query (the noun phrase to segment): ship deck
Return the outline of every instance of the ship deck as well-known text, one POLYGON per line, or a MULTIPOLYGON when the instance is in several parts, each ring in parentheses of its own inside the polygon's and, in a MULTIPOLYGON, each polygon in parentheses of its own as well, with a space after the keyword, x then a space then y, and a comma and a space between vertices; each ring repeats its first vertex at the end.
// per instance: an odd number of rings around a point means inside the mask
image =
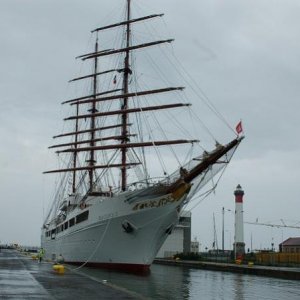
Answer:
POLYGON ((52 264, 47 262, 39 262, 14 250, 7 250, 2 249, 0 253, 0 299, 87 299, 91 300, 96 299, 142 299, 139 296, 117 287, 113 286, 108 283, 104 283, 77 273, 67 269, 64 274, 57 274, 52 269, 52 264))

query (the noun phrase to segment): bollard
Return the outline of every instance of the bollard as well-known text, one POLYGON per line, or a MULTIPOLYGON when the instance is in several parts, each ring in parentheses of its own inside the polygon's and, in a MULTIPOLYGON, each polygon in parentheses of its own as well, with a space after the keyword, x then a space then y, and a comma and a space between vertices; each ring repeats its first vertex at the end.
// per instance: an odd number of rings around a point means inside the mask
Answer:
POLYGON ((64 266, 60 264, 55 264, 53 265, 53 269, 56 273, 60 274, 64 274, 65 270, 64 271, 64 266))

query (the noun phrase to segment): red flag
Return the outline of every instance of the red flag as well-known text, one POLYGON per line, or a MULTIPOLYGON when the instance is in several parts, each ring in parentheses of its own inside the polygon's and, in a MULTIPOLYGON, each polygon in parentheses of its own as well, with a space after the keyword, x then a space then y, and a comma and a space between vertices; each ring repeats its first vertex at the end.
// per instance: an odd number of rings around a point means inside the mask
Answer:
POLYGON ((113 84, 116 84, 117 82, 116 74, 113 79, 113 84))
POLYGON ((236 126, 236 130, 237 134, 241 134, 239 133, 243 132, 242 121, 240 121, 236 126))

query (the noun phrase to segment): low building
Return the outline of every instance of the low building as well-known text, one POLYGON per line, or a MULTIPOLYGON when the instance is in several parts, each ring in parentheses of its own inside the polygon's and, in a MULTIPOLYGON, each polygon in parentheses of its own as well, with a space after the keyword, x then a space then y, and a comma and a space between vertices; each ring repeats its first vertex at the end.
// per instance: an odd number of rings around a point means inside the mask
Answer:
POLYGON ((171 257, 178 253, 187 253, 191 252, 191 212, 182 211, 179 219, 179 223, 174 227, 171 233, 166 240, 160 249, 157 255, 157 258, 171 257))
POLYGON ((289 238, 281 243, 279 245, 279 251, 285 253, 300 253, 300 237, 296 237, 292 238, 289 238))
POLYGON ((193 253, 198 254, 199 252, 199 243, 196 238, 195 240, 194 238, 194 241, 191 241, 191 247, 190 252, 193 253))

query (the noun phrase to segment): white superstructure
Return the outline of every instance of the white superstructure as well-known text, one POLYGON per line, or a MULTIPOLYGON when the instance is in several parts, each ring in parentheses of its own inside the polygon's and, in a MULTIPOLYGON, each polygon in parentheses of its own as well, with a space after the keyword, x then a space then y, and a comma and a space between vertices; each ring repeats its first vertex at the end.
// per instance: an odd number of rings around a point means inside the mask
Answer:
POLYGON ((181 211, 178 223, 174 228, 163 244, 156 256, 156 257, 160 258, 167 257, 171 257, 178 253, 187 253, 191 252, 191 212, 187 211, 181 211))

